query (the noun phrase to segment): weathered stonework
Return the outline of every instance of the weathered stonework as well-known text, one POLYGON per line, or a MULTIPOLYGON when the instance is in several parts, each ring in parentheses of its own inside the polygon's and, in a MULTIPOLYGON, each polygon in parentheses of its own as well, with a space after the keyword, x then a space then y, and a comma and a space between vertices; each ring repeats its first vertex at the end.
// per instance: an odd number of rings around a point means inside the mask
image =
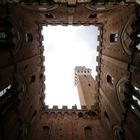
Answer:
POLYGON ((82 106, 87 106, 90 110, 90 106, 96 106, 97 102, 97 94, 95 88, 95 83, 96 83, 91 74, 91 69, 87 68, 83 66, 84 67, 78 66, 76 66, 75 69, 75 85, 77 86, 80 102, 81 106, 84 105, 82 106))
POLYGON ((10 1, 1 0, 0 3, 0 65, 0 140, 43 140, 47 139, 52 140, 56 140, 60 139, 67 140, 72 140, 76 139, 83 140, 89 140, 93 139, 102 140, 134 140, 139 139, 140 135, 139 125, 140 123, 140 106, 138 100, 140 100, 140 51, 138 46, 140 43, 140 8, 138 4, 134 3, 126 3, 126 1, 117 0, 116 2, 103 0, 82 2, 73 0, 67 1, 61 1, 57 2, 48 0, 32 1, 26 1, 8 0, 10 1), (97 104, 89 110, 88 107, 85 109, 77 110, 75 106, 70 110, 65 107, 61 110, 56 107, 52 109, 47 108, 44 103, 45 94, 44 93, 45 87, 44 82, 45 78, 44 73, 45 68, 43 64, 44 60, 42 42, 43 38, 41 34, 42 25, 56 25, 60 24, 65 26, 70 24, 75 26, 82 25, 93 25, 98 26, 100 33, 98 38, 99 42, 99 46, 97 48, 99 55, 97 58, 98 65, 96 69, 98 74, 96 77, 96 90, 97 96, 96 100, 97 104))

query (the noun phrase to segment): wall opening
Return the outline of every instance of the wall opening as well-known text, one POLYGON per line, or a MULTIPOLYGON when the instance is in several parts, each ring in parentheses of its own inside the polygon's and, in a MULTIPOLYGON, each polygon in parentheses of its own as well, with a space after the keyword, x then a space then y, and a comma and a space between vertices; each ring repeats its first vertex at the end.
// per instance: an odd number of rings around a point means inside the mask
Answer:
POLYGON ((110 42, 112 43, 113 42, 117 42, 118 40, 118 33, 114 33, 110 34, 110 42))
POLYGON ((45 92, 46 96, 45 103, 51 107, 54 105, 58 105, 61 108, 62 105, 67 105, 70 107, 75 105, 79 108, 81 107, 80 106, 78 94, 76 86, 74 86, 74 70, 75 66, 85 66, 92 69, 92 74, 94 78, 95 76, 96 71, 95 69, 97 64, 96 59, 96 57, 98 54, 96 50, 98 45, 97 36, 99 33, 98 28, 94 26, 71 26, 73 25, 66 26, 57 25, 59 26, 53 26, 47 25, 49 26, 43 26, 42 34, 44 39, 43 43, 44 47, 44 51, 45 61, 44 63, 45 67, 45 72, 46 80, 45 82, 46 88, 45 92))
POLYGON ((1 97, 6 94, 9 89, 11 88, 11 84, 7 86, 7 87, 0 91, 0 97, 1 97))
POLYGON ((114 85, 114 78, 109 75, 107 75, 107 81, 110 85, 114 85))
POLYGON ((85 136, 86 140, 93 140, 92 132, 92 128, 90 127, 86 127, 84 128, 85 134, 85 136))

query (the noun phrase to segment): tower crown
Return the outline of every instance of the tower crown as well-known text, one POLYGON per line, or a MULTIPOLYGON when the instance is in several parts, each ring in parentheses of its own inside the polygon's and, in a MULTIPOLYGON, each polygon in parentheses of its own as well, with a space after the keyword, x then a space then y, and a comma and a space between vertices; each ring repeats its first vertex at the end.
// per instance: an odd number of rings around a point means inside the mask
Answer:
POLYGON ((74 81, 76 86, 77 82, 77 75, 91 75, 92 70, 89 68, 84 67, 86 66, 76 66, 74 70, 75 72, 75 79, 74 77, 75 80, 74 81))

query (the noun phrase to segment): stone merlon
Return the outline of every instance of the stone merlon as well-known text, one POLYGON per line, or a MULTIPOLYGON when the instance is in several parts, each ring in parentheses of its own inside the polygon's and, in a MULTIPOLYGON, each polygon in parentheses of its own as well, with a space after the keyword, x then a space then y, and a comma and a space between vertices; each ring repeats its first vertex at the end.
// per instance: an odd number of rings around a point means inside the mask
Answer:
POLYGON ((84 67, 86 66, 76 66, 74 70, 75 72, 75 76, 74 81, 76 86, 77 79, 77 75, 86 75, 84 74, 89 75, 91 75, 92 70, 89 68, 84 67))

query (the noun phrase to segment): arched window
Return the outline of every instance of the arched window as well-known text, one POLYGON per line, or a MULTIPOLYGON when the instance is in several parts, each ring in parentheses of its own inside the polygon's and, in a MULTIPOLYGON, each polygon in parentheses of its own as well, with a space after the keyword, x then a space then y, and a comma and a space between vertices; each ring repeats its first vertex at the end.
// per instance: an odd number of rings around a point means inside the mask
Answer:
POLYGON ((109 75, 107 75, 107 82, 111 85, 115 84, 114 83, 114 78, 109 75))
POLYGON ((110 42, 117 42, 118 40, 118 33, 112 33, 110 36, 110 42))
POLYGON ((11 84, 7 86, 7 87, 0 91, 0 97, 1 97, 8 92, 8 90, 11 88, 11 84))
POLYGON ((93 140, 92 132, 92 128, 90 127, 85 127, 84 129, 86 140, 93 140))
POLYGON ((97 16, 97 14, 93 13, 95 14, 91 13, 88 18, 96 18, 97 16))
POLYGON ((120 104, 123 110, 128 110, 133 112, 136 116, 140 118, 140 88, 135 86, 128 82, 123 82, 119 84, 117 90, 118 100, 119 98, 120 104))
POLYGON ((4 31, 0 31, 0 40, 6 40, 8 36, 6 32, 4 31))
POLYGON ((45 138, 48 138, 49 136, 50 129, 49 126, 43 126, 43 133, 45 138))
POLYGON ((51 19, 55 18, 54 17, 53 14, 49 13, 45 14, 45 17, 51 19))
POLYGON ((32 34, 31 33, 27 33, 26 36, 26 42, 32 42, 33 40, 32 34))
POLYGON ((135 86, 133 86, 134 91, 132 92, 131 90, 132 95, 132 99, 131 108, 134 113, 139 117, 140 117, 140 88, 139 88, 135 86))

